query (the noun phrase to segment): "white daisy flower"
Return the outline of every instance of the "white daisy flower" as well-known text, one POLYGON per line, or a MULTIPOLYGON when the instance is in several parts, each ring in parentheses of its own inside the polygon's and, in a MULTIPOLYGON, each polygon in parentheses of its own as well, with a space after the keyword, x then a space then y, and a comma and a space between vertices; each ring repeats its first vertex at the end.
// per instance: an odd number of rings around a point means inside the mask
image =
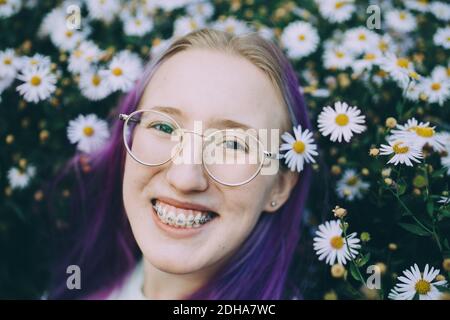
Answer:
POLYGON ((449 154, 447 156, 443 157, 441 157, 441 165, 445 168, 447 169, 447 175, 450 175, 450 151, 449 154))
POLYGON ((408 140, 393 140, 387 139, 389 145, 382 144, 380 150, 380 155, 393 155, 387 163, 392 163, 395 165, 401 164, 405 164, 408 166, 413 166, 412 161, 419 163, 423 156, 421 149, 415 144, 408 140))
POLYGON ((383 56, 382 52, 377 50, 368 50, 363 56, 361 59, 357 59, 351 66, 356 74, 360 74, 365 71, 370 71, 374 65, 378 65, 381 60, 383 56))
POLYGON ((330 265, 334 265, 336 260, 338 264, 345 265, 347 261, 350 261, 351 259, 356 257, 361 246, 359 243, 360 239, 356 238, 356 233, 352 233, 345 238, 341 229, 339 220, 330 220, 332 221, 327 221, 323 224, 319 225, 314 238, 314 249, 319 257, 317 258, 321 261, 325 259, 325 262, 330 265))
POLYGON ((380 68, 389 73, 393 80, 397 82, 403 89, 407 88, 411 81, 420 79, 420 77, 414 69, 413 63, 408 59, 404 57, 398 57, 393 54, 389 52, 385 56, 380 59, 380 68))
POLYGON ((49 36, 51 31, 55 26, 57 21, 64 20, 65 18, 65 11, 64 9, 60 7, 56 7, 44 16, 38 30, 38 36, 42 38, 42 37, 49 36))
POLYGON ((128 91, 132 88, 135 81, 140 75, 142 71, 142 64, 141 60, 138 55, 127 50, 123 50, 116 55, 109 64, 108 70, 101 71, 101 76, 106 76, 110 85, 111 90, 114 91, 120 90, 124 92, 128 91))
POLYGON ((347 169, 344 173, 342 177, 337 183, 336 191, 339 197, 347 200, 351 201, 355 199, 361 199, 365 191, 369 189, 370 185, 369 183, 363 181, 354 169, 347 169))
POLYGON ((214 13, 214 6, 209 2, 195 2, 187 5, 186 10, 187 14, 191 16, 195 16, 200 17, 204 20, 206 20, 212 17, 214 13))
POLYGON ((321 112, 318 117, 318 127, 323 136, 327 136, 330 135, 330 140, 334 142, 337 140, 338 142, 342 142, 342 138, 345 142, 349 142, 354 133, 361 133, 366 129, 365 122, 365 115, 360 115, 361 111, 355 106, 348 106, 347 103, 338 101, 334 105, 334 109, 330 106, 326 106, 321 112))
POLYGON ((37 103, 41 100, 47 99, 56 89, 55 85, 57 80, 55 75, 52 73, 48 67, 37 66, 37 67, 26 68, 21 70, 21 73, 16 77, 25 83, 20 85, 15 89, 23 96, 26 101, 31 102, 37 103))
POLYGON ((19 0, 9 0, 5 1, 5 0, 1 2, 0 3, 0 18, 7 18, 15 14, 20 11, 21 5, 21 1, 19 0))
POLYGON ((213 23, 212 28, 215 29, 227 32, 232 34, 239 35, 247 33, 251 31, 249 27, 244 21, 238 20, 235 18, 230 16, 222 20, 217 20, 217 21, 213 23))
POLYGON ((435 1, 430 4, 430 12, 438 19, 446 22, 450 21, 450 4, 439 1, 435 1))
POLYGON ((435 66, 431 73, 431 77, 434 79, 436 79, 442 81, 450 81, 450 63, 448 67, 437 65, 439 66, 435 66))
POLYGON ((80 89, 82 94, 88 99, 93 101, 97 101, 105 98, 111 93, 109 85, 104 75, 100 72, 96 72, 91 70, 81 73, 79 84, 80 89))
POLYGON ((447 281, 445 280, 436 281, 436 277, 440 271, 439 269, 430 268, 427 263, 422 274, 417 264, 416 264, 403 272, 403 276, 397 278, 400 282, 392 289, 388 296, 389 299, 398 300, 411 300, 416 297, 420 300, 435 300, 440 298, 440 292, 437 287, 447 285, 447 281))
POLYGON ((438 46, 441 46, 446 49, 450 49, 450 28, 448 25, 447 27, 438 29, 433 37, 433 39, 434 43, 438 46))
POLYGON ((441 80, 437 78, 428 77, 426 78, 422 78, 419 84, 421 91, 426 95, 428 103, 437 103, 442 107, 444 103, 450 96, 450 83, 447 79, 441 80))
POLYGON ((409 9, 424 13, 429 11, 430 7, 430 4, 428 0, 405 0, 404 3, 405 6, 409 9))
POLYGON ((323 0, 315 2, 319 5, 319 11, 321 15, 331 23, 341 23, 350 19, 355 11, 356 7, 354 4, 354 0, 323 0))
POLYGON ((90 17, 109 23, 112 22, 121 9, 120 0, 86 0, 87 9, 90 17))
POLYGON ((373 48, 377 46, 379 36, 374 32, 369 30, 365 27, 358 27, 347 30, 345 33, 342 45, 349 50, 357 54, 363 53, 373 49, 373 48))
POLYGON ((50 31, 50 38, 53 44, 60 49, 64 51, 70 51, 76 48, 78 44, 84 40, 90 32, 90 28, 84 27, 81 29, 68 29, 66 25, 66 21, 65 16, 61 16, 58 21, 53 22, 54 26, 50 31))
POLYGON ((286 48, 288 56, 293 59, 298 59, 307 56, 316 51, 320 39, 317 30, 310 24, 306 22, 301 21, 297 21, 289 24, 283 31, 281 37, 281 42, 284 48, 286 48))
POLYGON ((397 45, 396 43, 388 33, 386 33, 384 34, 379 36, 377 42, 377 49, 382 52, 384 53, 391 52, 396 52, 397 50, 397 45))
POLYGON ((413 82, 411 82, 403 91, 403 95, 407 100, 416 102, 419 101, 420 96, 422 92, 421 89, 421 88, 417 83, 413 82))
POLYGON ((317 151, 317 147, 312 137, 314 135, 306 128, 303 132, 301 125, 296 126, 298 127, 293 127, 294 136, 287 132, 284 133, 281 138, 285 142, 280 147, 280 151, 288 151, 282 156, 287 160, 285 160, 288 167, 293 171, 301 172, 304 167, 304 163, 315 163, 315 159, 312 157, 318 155, 317 151))
POLYGON ((445 206, 450 204, 450 197, 441 196, 439 200, 437 202, 444 205, 445 206))
POLYGON ((344 70, 352 65, 355 60, 354 55, 350 52, 344 48, 336 46, 337 47, 329 47, 324 50, 323 59, 323 64, 326 69, 335 70, 344 70))
POLYGON ((1 77, 0 75, 0 93, 1 93, 12 84, 15 78, 13 77, 1 77))
POLYGON ((99 118, 94 114, 89 114, 88 116, 80 115, 75 119, 70 121, 67 130, 67 134, 69 141, 73 144, 77 144, 77 149, 86 153, 91 153, 96 151, 105 144, 109 137, 109 131, 107 122, 99 118))
POLYGON ((417 28, 417 24, 416 19, 411 13, 405 10, 391 10, 386 13, 385 20, 386 24, 389 28, 397 32, 403 33, 407 33, 413 31, 417 28))
POLYGON ((435 131, 435 127, 430 127, 429 121, 425 123, 421 122, 420 123, 414 118, 410 118, 412 119, 408 119, 407 123, 404 125, 397 124, 396 129, 392 130, 392 135, 388 138, 391 140, 408 140, 415 144, 419 148, 421 149, 427 144, 431 146, 436 152, 444 151, 445 149, 444 143, 442 135, 438 135, 435 131))
POLYGON ((128 13, 121 15, 123 23, 123 27, 125 35, 132 36, 143 36, 153 30, 154 25, 153 20, 150 16, 139 11, 136 15, 132 15, 128 13))
POLYGON ((94 42, 90 41, 84 41, 73 50, 69 58, 68 69, 71 72, 77 74, 81 72, 85 71, 89 69, 93 63, 98 62, 101 56, 102 52, 99 48, 94 42))
POLYGON ((150 52, 151 57, 154 58, 160 55, 169 47, 173 40, 172 38, 166 39, 165 40, 158 38, 154 38, 156 39, 153 39, 151 47, 150 52))
POLYGON ((10 187, 13 189, 22 189, 26 188, 29 184, 30 180, 35 176, 36 168, 32 165, 28 165, 26 169, 16 168, 14 167, 10 169, 9 170, 7 174, 10 187))
POLYGON ((183 16, 178 18, 177 18, 174 23, 174 28, 173 37, 181 37, 191 32, 202 28, 206 26, 202 18, 198 17, 183 16))
POLYGON ((0 51, 0 77, 10 78, 15 76, 17 72, 16 67, 18 58, 17 57, 13 49, 5 49, 7 50, 0 51))
POLYGON ((439 138, 439 139, 444 145, 446 150, 450 153, 450 132, 449 132, 443 131, 445 132, 440 132, 436 134, 439 138))
POLYGON ((37 53, 30 57, 26 56, 20 57, 18 63, 17 61, 17 65, 18 69, 39 66, 47 68, 50 68, 51 64, 51 60, 49 56, 45 56, 41 54, 37 53))

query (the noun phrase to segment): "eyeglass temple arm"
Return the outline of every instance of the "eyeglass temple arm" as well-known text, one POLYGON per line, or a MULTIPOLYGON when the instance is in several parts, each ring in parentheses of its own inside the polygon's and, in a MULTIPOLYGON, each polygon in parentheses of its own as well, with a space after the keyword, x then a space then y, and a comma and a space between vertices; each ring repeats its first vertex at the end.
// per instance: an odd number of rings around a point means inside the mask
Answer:
POLYGON ((264 151, 265 156, 271 159, 275 159, 278 160, 283 158, 283 155, 279 153, 275 153, 266 151, 264 151))
POLYGON ((124 121, 128 121, 126 120, 133 122, 138 122, 136 123, 140 122, 140 120, 132 118, 130 118, 130 116, 126 114, 119 114, 119 120, 124 121))

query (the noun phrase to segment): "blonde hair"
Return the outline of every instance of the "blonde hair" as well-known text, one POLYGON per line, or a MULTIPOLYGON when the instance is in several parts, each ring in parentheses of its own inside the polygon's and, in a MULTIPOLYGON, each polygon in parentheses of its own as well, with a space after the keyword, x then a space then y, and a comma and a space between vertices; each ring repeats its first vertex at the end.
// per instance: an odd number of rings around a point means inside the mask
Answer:
POLYGON ((275 44, 261 36, 256 32, 247 33, 242 35, 235 35, 222 31, 206 28, 189 33, 189 34, 175 40, 157 60, 160 64, 177 53, 191 48, 200 49, 210 49, 237 55, 244 58, 253 64, 265 73, 268 77, 273 85, 280 100, 289 111, 291 120, 295 125, 295 117, 292 112, 290 105, 285 93, 286 92, 283 77, 283 58, 277 49, 275 44))

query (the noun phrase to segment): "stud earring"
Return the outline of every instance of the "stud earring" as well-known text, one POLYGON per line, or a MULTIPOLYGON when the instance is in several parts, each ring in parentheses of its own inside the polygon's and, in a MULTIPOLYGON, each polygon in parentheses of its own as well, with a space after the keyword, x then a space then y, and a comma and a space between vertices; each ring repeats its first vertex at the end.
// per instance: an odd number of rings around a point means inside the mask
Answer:
POLYGON ((271 203, 270 203, 272 207, 274 207, 278 204, 277 203, 276 201, 271 201, 271 203))

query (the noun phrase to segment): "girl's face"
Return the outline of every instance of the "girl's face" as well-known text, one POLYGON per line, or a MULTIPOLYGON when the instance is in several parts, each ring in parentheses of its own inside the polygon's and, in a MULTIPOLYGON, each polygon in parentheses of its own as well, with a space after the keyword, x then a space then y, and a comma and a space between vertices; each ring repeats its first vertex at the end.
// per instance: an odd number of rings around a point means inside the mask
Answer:
MULTIPOLYGON (((298 178, 296 173, 280 171, 273 175, 258 175, 247 184, 235 187, 225 186, 214 181, 200 164, 175 163, 171 161, 163 165, 153 167, 145 166, 137 162, 127 154, 124 173, 123 192, 124 205, 136 240, 146 260, 161 271, 176 274, 206 274, 220 266, 241 246, 256 224, 260 215, 276 211, 287 199, 298 178), (167 212, 206 216, 213 211, 213 219, 195 228, 177 227, 162 223, 153 204, 157 204, 167 212), (277 206, 271 206, 271 201, 276 201, 277 206)), ((268 77, 252 63, 239 56, 206 49, 190 49, 175 54, 160 66, 147 86, 138 108, 147 110, 161 105, 185 129, 194 130, 194 121, 201 121, 203 131, 209 128, 226 129, 231 123, 257 129, 279 129, 281 133, 289 128, 288 113, 268 77)), ((182 153, 201 154, 201 149, 188 146, 183 147, 182 153)), ((196 135, 188 134, 190 141, 194 141, 196 135)))

